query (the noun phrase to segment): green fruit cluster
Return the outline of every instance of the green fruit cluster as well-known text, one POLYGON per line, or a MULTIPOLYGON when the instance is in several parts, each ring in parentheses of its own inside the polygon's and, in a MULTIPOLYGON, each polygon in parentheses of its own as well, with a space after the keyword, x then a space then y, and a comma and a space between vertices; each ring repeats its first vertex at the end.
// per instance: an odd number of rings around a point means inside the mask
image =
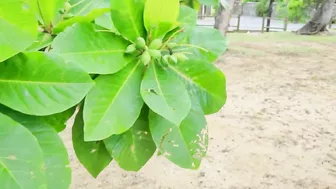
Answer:
MULTIPOLYGON (((140 57, 140 61, 145 65, 147 65, 153 60, 159 59, 162 57, 168 63, 176 63, 180 61, 184 61, 188 60, 187 56, 183 53, 178 53, 172 54, 162 55, 161 49, 164 45, 163 44, 162 39, 156 39, 154 40, 147 46, 145 39, 141 37, 138 37, 135 42, 135 43, 128 46, 125 52, 125 53, 130 54, 134 54, 140 57)), ((169 43, 165 45, 166 48, 171 50, 172 48, 176 47, 176 43, 169 43)))
POLYGON ((147 46, 145 39, 141 37, 138 37, 135 43, 128 46, 125 52, 125 53, 130 54, 136 54, 140 56, 140 61, 145 65, 149 64, 150 61, 153 60, 161 58, 162 56, 160 49, 162 45, 162 40, 160 39, 156 39, 154 40, 147 46))

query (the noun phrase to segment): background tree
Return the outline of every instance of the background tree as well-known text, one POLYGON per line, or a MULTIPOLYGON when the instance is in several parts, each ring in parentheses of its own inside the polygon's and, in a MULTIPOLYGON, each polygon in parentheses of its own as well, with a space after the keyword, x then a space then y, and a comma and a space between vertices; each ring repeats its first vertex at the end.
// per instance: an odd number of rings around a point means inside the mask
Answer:
POLYGON ((237 1, 239 2, 242 0, 181 0, 180 2, 188 6, 197 10, 199 10, 199 8, 201 4, 209 6, 214 6, 217 10, 215 18, 215 25, 214 27, 220 31, 223 35, 226 35, 227 29, 228 31, 231 15, 231 11, 235 2, 237 1))
POLYGON ((323 1, 317 2, 317 9, 311 20, 307 23, 300 29, 296 32, 299 34, 304 35, 311 35, 316 34, 320 32, 327 31, 327 27, 331 20, 333 16, 333 12, 334 8, 335 0, 325 0, 323 1))
POLYGON ((226 35, 227 30, 228 32, 231 16, 231 12, 233 5, 234 7, 235 0, 220 0, 218 7, 217 13, 215 19, 215 25, 214 27, 220 31, 223 35, 226 35))

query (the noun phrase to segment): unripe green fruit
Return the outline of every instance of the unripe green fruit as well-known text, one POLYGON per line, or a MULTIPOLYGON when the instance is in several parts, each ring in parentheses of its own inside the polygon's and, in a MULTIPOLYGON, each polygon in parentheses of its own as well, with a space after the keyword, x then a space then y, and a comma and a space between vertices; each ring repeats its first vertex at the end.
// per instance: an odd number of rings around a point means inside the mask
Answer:
POLYGON ((146 42, 142 37, 138 37, 135 43, 137 49, 144 50, 146 49, 146 42))
POLYGON ((132 44, 128 46, 125 52, 125 53, 129 54, 133 53, 137 50, 135 44, 132 44))
POLYGON ((148 51, 144 51, 140 58, 140 61, 145 65, 149 64, 150 60, 151 62, 151 57, 148 51))
POLYGON ((176 57, 179 62, 181 62, 185 61, 189 59, 185 54, 181 53, 176 53, 172 55, 172 56, 176 57))
POLYGON ((153 40, 149 46, 149 49, 159 49, 162 45, 162 39, 156 39, 154 40, 153 40))
POLYGON ((161 51, 160 50, 156 50, 150 49, 149 52, 150 56, 154 59, 159 59, 162 55, 161 56, 161 51))

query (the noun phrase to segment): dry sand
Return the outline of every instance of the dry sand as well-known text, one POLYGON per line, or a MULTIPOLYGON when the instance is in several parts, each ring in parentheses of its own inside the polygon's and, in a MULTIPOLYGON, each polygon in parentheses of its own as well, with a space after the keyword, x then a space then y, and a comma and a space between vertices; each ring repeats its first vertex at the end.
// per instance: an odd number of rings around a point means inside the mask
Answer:
POLYGON ((66 141, 70 155, 73 172, 73 183, 71 189, 201 189, 205 188, 210 189, 336 189, 336 57, 335 53, 336 43, 327 41, 321 42, 271 42, 265 43, 256 41, 235 41, 231 43, 230 49, 216 65, 227 75, 228 102, 221 111, 216 114, 207 117, 210 134, 209 152, 198 171, 182 170, 161 157, 153 157, 147 165, 138 173, 134 173, 122 171, 114 162, 96 179, 92 178, 78 162, 72 149, 71 139, 69 130, 62 135, 66 141))

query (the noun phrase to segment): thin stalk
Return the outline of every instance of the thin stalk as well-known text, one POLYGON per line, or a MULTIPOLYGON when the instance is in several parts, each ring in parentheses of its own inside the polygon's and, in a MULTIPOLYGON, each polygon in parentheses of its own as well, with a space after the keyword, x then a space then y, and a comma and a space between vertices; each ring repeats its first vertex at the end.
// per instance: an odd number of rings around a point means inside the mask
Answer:
POLYGON ((178 30, 171 35, 167 40, 161 47, 160 49, 164 48, 177 34, 183 32, 184 30, 184 28, 180 28, 182 29, 178 30))
POLYGON ((195 45, 189 44, 177 44, 177 46, 188 47, 196 48, 206 52, 210 52, 206 49, 195 45))

